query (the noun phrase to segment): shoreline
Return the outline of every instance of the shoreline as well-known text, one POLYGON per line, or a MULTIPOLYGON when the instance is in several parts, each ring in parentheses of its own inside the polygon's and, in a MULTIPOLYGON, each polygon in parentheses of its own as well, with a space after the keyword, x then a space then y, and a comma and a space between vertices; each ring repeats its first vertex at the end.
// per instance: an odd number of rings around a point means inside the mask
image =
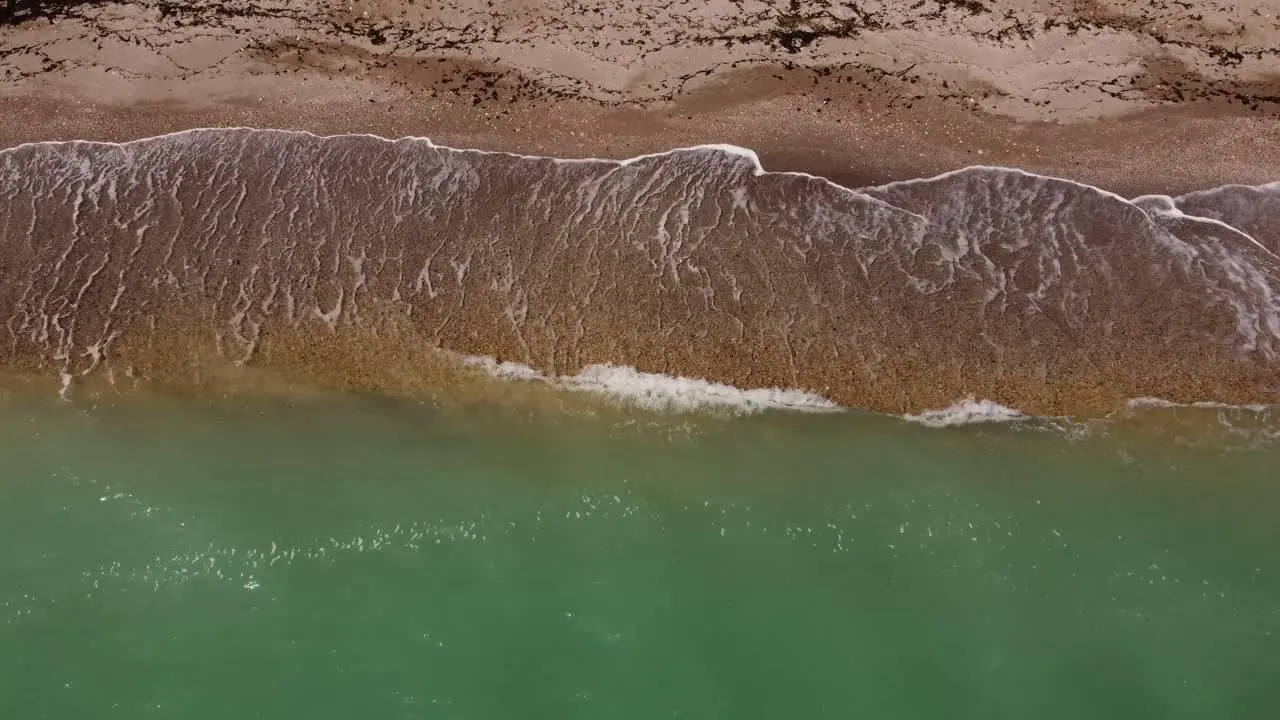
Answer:
POLYGON ((565 163, 360 136, 319 137, 295 131, 205 130, 149 139, 136 153, 98 144, 26 147, 5 153, 1 189, 26 196, 42 175, 28 176, 29 162, 41 163, 63 189, 4 207, 3 222, 28 240, 3 255, 12 275, 0 287, 13 307, 10 356, 79 375, 108 356, 175 378, 238 355, 267 367, 393 393, 432 382, 415 358, 432 348, 515 360, 551 376, 572 376, 591 366, 611 365, 738 386, 808 388, 841 405, 904 415, 939 409, 971 396, 1037 415, 1094 415, 1136 396, 1246 404, 1274 399, 1274 254, 1227 224, 1134 205, 1120 196, 1068 181, 983 166, 934 178, 852 191, 811 175, 761 172, 755 155, 720 146, 618 162, 565 163), (65 202, 111 188, 99 203, 65 202), (1196 265, 1176 248, 1209 253, 1196 265), (275 182, 300 172, 316 183, 275 182), (202 333, 205 347, 177 348, 202 333))
POLYGON ((606 109, 583 103, 525 105, 516 118, 497 125, 463 105, 445 102, 429 106, 312 101, 261 107, 246 106, 168 107, 164 104, 116 105, 28 97, 6 102, 15 120, 0 125, 0 150, 32 142, 72 141, 126 142, 195 129, 255 128, 303 131, 321 136, 370 134, 384 139, 423 138, 444 147, 560 159, 619 160, 695 146, 729 144, 753 150, 767 171, 811 174, 852 189, 936 176, 971 166, 1006 167, 1089 185, 1129 198, 1145 195, 1177 195, 1231 184, 1262 185, 1280 180, 1280 168, 1265 159, 1280 143, 1280 119, 1201 113, 1183 108, 1146 110, 1113 119, 1076 124, 1026 123, 978 115, 849 108, 850 123, 831 124, 811 115, 783 124, 771 117, 772 106, 792 97, 742 105, 722 112, 686 113, 679 109, 606 109), (553 120, 535 136, 524 123, 554 111, 553 120), (416 111, 425 108, 429 117, 419 117, 416 111))
POLYGON ((0 97, 9 115, 0 125, 0 148, 32 141, 66 139, 121 141, 199 127, 248 127, 305 130, 320 135, 371 133, 383 137, 428 137, 441 145, 553 157, 622 158, 696 145, 726 143, 754 149, 769 170, 806 172, 852 188, 932 176, 971 165, 1013 167, 1087 184, 1122 195, 1177 194, 1233 183, 1255 185, 1280 180, 1280 168, 1270 159, 1280 140, 1280 13, 1257 3, 1133 8, 1103 0, 1081 4, 1065 0, 923 1, 908 7, 817 3, 810 8, 763 0, 716 1, 701 7, 587 0, 569 17, 553 2, 456 0, 418 4, 404 0, 307 0, 278 7, 266 0, 203 0, 197 4, 107 3, 64 6, 25 1, 11 24, 0 24, 0 97))
MULTIPOLYGON (((370 132, 322 134, 303 129, 242 126, 211 126, 190 128, 119 140, 102 140, 81 138, 34 140, 7 147, 0 147, 0 152, 19 149, 25 146, 88 144, 109 147, 123 147, 174 136, 213 131, 279 132, 300 134, 319 140, 335 140, 345 138, 366 138, 384 143, 423 142, 433 148, 445 151, 524 160, 571 164, 609 164, 621 167, 643 161, 686 152, 707 150, 739 155, 748 160, 755 166, 757 175, 784 175, 829 182, 840 190, 857 193, 905 184, 934 182, 953 175, 975 170, 1011 171, 1039 179, 1068 183, 1097 191, 1127 202, 1150 196, 1176 198, 1225 187, 1262 188, 1279 184, 1280 179, 1256 183, 1230 182, 1211 187, 1196 188, 1174 195, 1153 192, 1127 195, 1111 191, 1107 188, 1085 183, 1068 176, 1040 173, 1020 167, 975 163, 928 175, 910 177, 873 184, 847 185, 838 182, 829 176, 800 170, 780 169, 767 166, 756 149, 731 143, 715 142, 677 146, 666 149, 619 157, 591 156, 564 156, 523 153, 515 150, 495 150, 479 147, 463 147, 444 144, 431 137, 410 135, 389 137, 370 132)), ((1227 224, 1210 218, 1201 219, 1223 225, 1227 224)))
MULTIPOLYGON (((1048 433, 1072 442, 1090 440, 1182 447, 1212 444, 1216 447, 1257 450, 1273 447, 1280 439, 1280 405, 1244 406, 1208 402, 1179 404, 1152 398, 1134 398, 1103 414, 1078 416, 1025 414, 989 401, 969 398, 946 407, 905 414, 846 407, 814 408, 725 403, 723 393, 711 393, 695 403, 686 386, 712 384, 684 378, 664 377, 672 402, 659 408, 653 394, 626 395, 556 382, 554 378, 528 378, 495 372, 493 358, 458 359, 458 378, 467 378, 464 392, 443 390, 419 395, 386 394, 307 383, 248 368, 250 375, 215 388, 142 382, 126 389, 91 377, 92 385, 74 386, 67 397, 60 396, 56 377, 0 373, 0 421, 10 407, 30 412, 33 408, 63 406, 75 412, 183 412, 256 413, 281 408, 375 407, 418 409, 468 418, 499 416, 546 422, 583 422, 617 428, 675 428, 685 433, 730 430, 739 422, 797 423, 836 422, 899 430, 957 433, 1048 433)), ((753 390, 738 390, 738 396, 749 396, 753 390)))
MULTIPOLYGON (((966 168, 1009 168, 1060 181, 1050 194, 1087 186, 1111 197, 1172 196, 1234 184, 1259 185, 1280 181, 1274 153, 1280 142, 1280 20, 1254 6, 1204 4, 1196 18, 1176 6, 1135 13, 1103 1, 1080 5, 1062 0, 988 0, 849 9, 746 0, 687 8, 618 0, 568 16, 553 2, 456 0, 420 5, 398 0, 309 0, 277 6, 265 0, 210 0, 180 5, 145 2, 51 6, 24 2, 14 22, 0 24, 0 148, 57 140, 131 141, 199 128, 270 128, 331 136, 428 139, 437 147, 542 158, 620 160, 715 144, 747 148, 770 175, 767 201, 812 197, 821 187, 782 186, 792 172, 869 195, 866 213, 890 183, 917 180, 963 196, 1011 178, 948 178, 966 168)), ((689 318, 689 343, 714 338, 705 357, 679 343, 654 349, 671 330, 660 315, 701 297, 677 277, 647 276, 647 257, 617 271, 634 307, 596 309, 592 340, 583 347, 560 339, 584 327, 564 311, 569 289, 535 282, 525 289, 543 298, 538 352, 492 316, 512 307, 494 295, 484 307, 441 312, 440 322, 451 350, 521 357, 547 372, 607 363, 734 381, 845 387, 841 401, 912 413, 1004 388, 993 400, 1027 411, 1106 407, 1128 394, 1167 390, 1178 400, 1273 399, 1274 362, 1238 368, 1206 339, 1229 328, 1219 310, 1237 300, 1271 311, 1258 293, 1278 282, 1272 257, 1251 257, 1260 275, 1247 290, 1219 272, 1224 296, 1194 307, 1195 283, 1161 296, 1162 280, 1131 254, 1089 254, 1114 240, 1154 237, 1131 209, 1081 198, 1067 221, 1049 217, 1031 187, 1008 207, 982 200, 994 224, 1011 208, 1036 206, 1049 221, 1093 226, 1093 238, 1066 253, 1085 285, 1064 284, 1059 308, 1007 308, 1008 294, 988 319, 984 292, 1010 281, 1017 298, 1051 287, 1043 265, 990 246, 1011 264, 948 301, 918 298, 866 308, 883 283, 847 253, 821 262, 779 252, 762 267, 795 261, 794 286, 777 290, 753 259, 734 259, 732 238, 686 267, 686 282, 713 282, 697 268, 722 270, 720 297, 738 292, 737 278, 756 278, 804 318, 809 357, 796 359, 786 319, 759 305, 751 333, 723 333, 716 322, 741 322, 735 311, 689 318), (891 361, 862 357, 868 331, 895 338, 881 349, 891 361), (1096 317, 1067 304, 1078 294, 1116 314, 1096 317), (1001 366, 1007 354, 1016 386, 981 369, 1001 366), (672 297, 670 308, 639 289, 639 278, 672 297), (1115 231, 1094 228, 1090 212, 1106 214, 1115 231), (1146 346, 1155 338, 1186 343, 1181 350, 1146 346), (1126 274, 1123 282, 1107 285, 1112 261, 1126 274), (1127 334, 1112 338, 1109 323, 1130 323, 1127 334), (905 317, 917 324, 911 333, 897 332, 905 317)), ((992 233, 941 213, 930 252, 950 253, 952 239, 992 233)), ((948 284, 935 260, 905 253, 905 281, 948 284)), ((543 259, 539 245, 514 238, 506 252, 577 273, 589 259, 543 259)), ((13 298, 40 304, 66 291, 57 281, 32 296, 13 283, 13 298)), ((525 182, 491 169, 485 179, 515 198, 525 182)), ((849 237, 874 237, 886 228, 861 215, 849 237)), ((335 272, 335 291, 361 292, 363 279, 335 272)), ((219 264, 255 258, 259 252, 247 241, 219 264)), ((382 277, 383 300, 398 304, 402 287, 382 277)), ((14 247, 11 268, 45 269, 14 247)), ((895 231, 910 236, 913 214, 900 206, 895 231)), ((113 273, 134 262, 109 252, 100 261, 113 273)), ((452 277, 445 253, 427 284, 452 277)), ((451 262, 470 264, 469 248, 450 246, 451 262)), ((301 266, 282 268, 277 283, 292 283, 301 266)), ((323 317, 335 306, 328 295, 314 298, 323 317)), ((99 263, 96 249, 83 246, 84 263, 99 263)), ((788 223, 758 231, 780 238, 788 223)), ((526 224, 516 213, 503 220, 513 229, 526 224)), ((408 233, 394 241, 418 253, 408 233)), ((472 302, 483 283, 463 289, 472 302)))

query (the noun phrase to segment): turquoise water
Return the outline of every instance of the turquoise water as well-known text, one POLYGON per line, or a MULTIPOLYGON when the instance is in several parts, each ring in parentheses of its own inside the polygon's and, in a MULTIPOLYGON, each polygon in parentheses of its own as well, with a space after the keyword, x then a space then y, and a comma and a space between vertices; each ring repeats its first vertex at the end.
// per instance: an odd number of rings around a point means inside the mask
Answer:
POLYGON ((447 410, 354 398, 244 406, 162 402, 93 408, 9 399, 0 408, 0 718, 920 718, 1263 718, 1280 706, 1280 481, 1275 448, 1175 442, 1170 435, 1103 428, 1080 434, 1013 426, 934 430, 875 416, 770 414, 737 419, 616 414, 594 416, 475 407, 447 410))

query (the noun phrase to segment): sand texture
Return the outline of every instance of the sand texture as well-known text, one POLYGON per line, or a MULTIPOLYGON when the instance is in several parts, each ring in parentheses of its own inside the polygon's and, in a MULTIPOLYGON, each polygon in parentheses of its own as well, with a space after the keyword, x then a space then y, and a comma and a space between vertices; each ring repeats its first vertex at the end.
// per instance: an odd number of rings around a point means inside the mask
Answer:
POLYGON ((51 140, 127 141, 195 128, 250 127, 431 139, 427 142, 244 133, 179 135, 141 145, 26 146, 3 154, 0 219, 5 238, 0 294, 12 308, 8 360, 77 377, 97 368, 181 367, 194 351, 169 342, 203 327, 218 355, 351 378, 372 389, 402 385, 421 348, 494 355, 564 375, 604 362, 743 385, 809 389, 848 405, 911 413, 974 395, 1037 413, 1097 412, 1141 394, 1186 401, 1274 402, 1280 383, 1280 234, 1280 76, 1280 0, 1214 3, 1023 0, 606 2, 277 2, 230 0, 222 2, 21 2, 0 29, 0 148, 51 140), (730 149, 694 151, 624 165, 457 153, 450 146, 555 158, 623 158, 710 143, 751 147, 764 169, 730 149), (403 366, 377 371, 375 359, 399 353, 403 366))

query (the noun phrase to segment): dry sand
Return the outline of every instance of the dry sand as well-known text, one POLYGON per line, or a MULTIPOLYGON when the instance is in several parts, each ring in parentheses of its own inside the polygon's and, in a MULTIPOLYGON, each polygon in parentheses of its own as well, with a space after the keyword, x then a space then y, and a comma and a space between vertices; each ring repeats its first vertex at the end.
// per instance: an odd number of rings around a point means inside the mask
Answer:
POLYGON ((23 0, 0 32, 0 147, 48 139, 129 139, 193 127, 246 126, 304 129, 323 134, 425 135, 442 144, 563 156, 619 157, 707 142, 729 142, 755 148, 769 169, 809 171, 855 185, 933 174, 972 164, 1010 165, 1093 183, 1124 194, 1175 192, 1229 182, 1260 183, 1280 178, 1280 0, 1221 2, 1058 0, 920 0, 916 2, 838 2, 831 0, 583 0, 229 0, 93 2, 23 0))

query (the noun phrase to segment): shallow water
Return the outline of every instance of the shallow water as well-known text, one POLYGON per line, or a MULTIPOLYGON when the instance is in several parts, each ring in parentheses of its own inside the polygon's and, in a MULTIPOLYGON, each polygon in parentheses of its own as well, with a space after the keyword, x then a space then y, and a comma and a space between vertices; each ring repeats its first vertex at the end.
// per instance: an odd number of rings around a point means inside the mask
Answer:
POLYGON ((0 716, 11 718, 641 718, 922 717, 989 718, 1259 718, 1280 704, 1280 589, 1277 450, 1264 444, 1184 443, 1178 433, 1101 425, 1075 433, 1015 424, 935 430, 876 415, 768 413, 751 417, 563 412, 478 406, 444 409, 347 396, 274 403, 125 402, 97 407, 10 397, 0 405, 0 647, 0 716))

